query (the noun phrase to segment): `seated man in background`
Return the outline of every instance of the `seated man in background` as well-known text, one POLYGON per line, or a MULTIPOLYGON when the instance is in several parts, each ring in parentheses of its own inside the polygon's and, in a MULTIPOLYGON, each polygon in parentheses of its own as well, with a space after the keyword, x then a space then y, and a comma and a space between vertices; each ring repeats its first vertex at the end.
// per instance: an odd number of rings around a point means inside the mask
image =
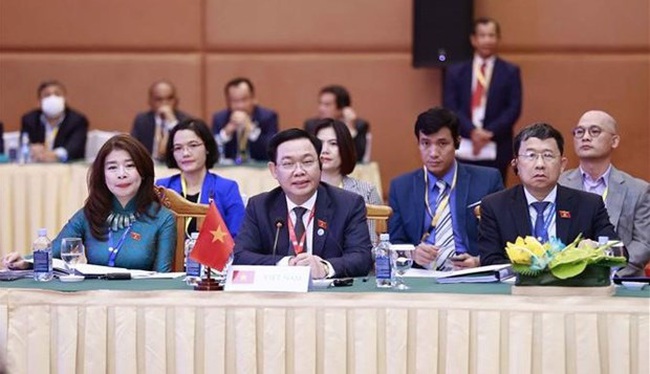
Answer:
POLYGON ((27 133, 29 138, 32 161, 41 162, 61 162, 72 161, 84 158, 86 141, 89 124, 85 116, 69 107, 66 101, 66 90, 62 83, 55 80, 42 82, 37 89, 37 96, 40 102, 40 108, 32 110, 24 115, 21 120, 21 133, 27 133))
POLYGON ((391 243, 406 243, 415 245, 414 262, 422 268, 444 271, 456 268, 476 267, 479 263, 478 254, 478 223, 473 211, 484 196, 504 189, 502 179, 497 169, 463 164, 456 161, 455 151, 459 144, 459 119, 454 113, 444 108, 436 107, 420 114, 417 119, 414 128, 423 167, 398 177, 391 182, 389 194, 389 205, 393 208, 393 213, 388 222, 391 243))
POLYGON ((278 131, 278 116, 276 112, 258 105, 255 96, 254 86, 248 78, 235 78, 226 84, 224 91, 228 108, 213 114, 212 130, 216 137, 218 145, 223 148, 222 158, 233 160, 237 163, 253 160, 258 161, 268 161, 266 152, 269 141, 278 131))
POLYGON ((339 120, 345 123, 354 141, 357 157, 357 162, 362 162, 366 163, 370 161, 371 143, 371 136, 369 127, 369 123, 365 120, 357 117, 356 113, 351 106, 351 99, 347 89, 339 85, 333 85, 324 87, 320 90, 318 100, 318 116, 305 121, 304 128, 308 132, 313 134, 318 121, 322 119, 329 118, 339 120))
POLYGON ((517 237, 534 236, 541 242, 546 242, 555 236, 565 244, 571 243, 581 234, 583 238, 597 240, 601 236, 617 239, 614 228, 610 222, 602 199, 597 195, 565 187, 558 185, 558 179, 567 161, 563 154, 564 141, 560 132, 547 123, 535 123, 524 128, 514 138, 514 158, 511 163, 522 184, 486 197, 482 200, 479 230, 479 246, 481 265, 510 263, 504 248, 507 242, 514 243, 517 237))
POLYGON ((568 187, 598 194, 605 203, 610 219, 629 254, 629 261, 626 267, 618 271, 619 276, 643 276, 645 267, 650 259, 650 184, 646 181, 636 178, 614 167, 611 161, 613 151, 619 146, 620 140, 615 119, 605 112, 595 110, 584 113, 573 132, 575 154, 580 158, 580 167, 565 172, 560 176, 559 183, 568 187))
POLYGON ((321 141, 303 130, 294 128, 280 132, 271 139, 269 146, 269 170, 280 186, 270 191, 253 197, 249 200, 244 221, 235 240, 234 265, 270 265, 309 266, 313 279, 365 276, 372 268, 371 245, 368 230, 364 200, 360 195, 321 182, 321 165, 319 160, 321 141))
POLYGON ((131 135, 140 141, 152 155, 156 160, 165 161, 165 153, 169 131, 179 122, 190 117, 189 115, 177 109, 179 100, 176 95, 176 90, 173 83, 163 80, 152 83, 149 89, 149 97, 148 101, 150 109, 149 111, 140 113, 135 117, 131 131, 131 135))

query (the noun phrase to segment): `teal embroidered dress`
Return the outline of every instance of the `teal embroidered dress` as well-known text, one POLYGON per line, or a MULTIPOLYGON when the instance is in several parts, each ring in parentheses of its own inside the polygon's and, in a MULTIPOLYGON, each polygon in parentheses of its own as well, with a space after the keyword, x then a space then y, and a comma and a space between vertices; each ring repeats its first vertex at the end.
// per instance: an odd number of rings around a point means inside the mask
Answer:
MULTIPOLYGON (((176 229, 174 215, 163 206, 155 215, 155 208, 159 205, 155 203, 148 209, 153 218, 144 214, 139 216, 132 225, 129 232, 127 227, 111 232, 113 246, 116 247, 124 235, 124 239, 115 258, 114 266, 132 269, 152 270, 160 272, 168 272, 172 270, 172 263, 176 242, 176 229)), ((88 263, 105 266, 109 264, 109 241, 100 241, 92 236, 89 224, 82 209, 72 217, 53 241, 53 253, 54 257, 60 258, 60 251, 61 239, 68 237, 80 237, 84 241, 88 263)), ((113 212, 127 216, 135 212, 135 200, 131 200, 125 208, 113 197, 113 212)))

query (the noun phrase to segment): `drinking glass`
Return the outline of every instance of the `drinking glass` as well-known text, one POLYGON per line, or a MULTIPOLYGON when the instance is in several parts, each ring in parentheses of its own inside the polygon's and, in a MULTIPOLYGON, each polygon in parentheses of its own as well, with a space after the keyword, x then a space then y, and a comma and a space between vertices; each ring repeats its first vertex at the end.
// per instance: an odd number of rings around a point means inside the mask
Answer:
POLYGON ((407 270, 411 268, 413 261, 412 257, 414 250, 414 245, 402 245, 398 244, 396 245, 391 245, 390 251, 392 266, 396 275, 394 288, 398 290, 406 290, 410 288, 404 284, 403 276, 407 270))
POLYGON ((84 246, 81 238, 63 238, 61 242, 61 258, 65 263, 67 268, 70 272, 70 274, 76 274, 76 266, 84 262, 85 258, 84 250, 84 246))

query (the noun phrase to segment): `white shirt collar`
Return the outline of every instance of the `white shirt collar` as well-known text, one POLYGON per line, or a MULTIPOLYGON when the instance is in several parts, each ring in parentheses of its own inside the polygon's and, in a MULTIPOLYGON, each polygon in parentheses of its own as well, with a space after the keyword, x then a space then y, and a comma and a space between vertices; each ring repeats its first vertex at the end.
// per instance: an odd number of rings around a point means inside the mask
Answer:
POLYGON ((287 197, 286 198, 287 205, 289 213, 290 212, 292 212, 295 207, 300 206, 306 208, 310 213, 313 209, 317 198, 317 189, 314 194, 304 203, 299 205, 296 204, 287 197))
MULTIPOLYGON (((542 200, 540 201, 551 202, 549 203, 554 203, 556 202, 557 192, 557 184, 556 184, 549 194, 542 200)), ((525 186, 524 187, 524 191, 528 206, 533 203, 538 201, 533 195, 529 193, 525 186)))

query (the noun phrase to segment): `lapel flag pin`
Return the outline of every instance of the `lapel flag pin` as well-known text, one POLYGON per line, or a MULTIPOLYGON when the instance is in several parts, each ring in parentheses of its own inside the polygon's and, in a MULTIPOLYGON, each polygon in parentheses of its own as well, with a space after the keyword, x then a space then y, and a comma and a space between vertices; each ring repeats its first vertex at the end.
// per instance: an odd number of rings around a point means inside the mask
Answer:
POLYGON ((139 241, 141 239, 141 235, 140 234, 135 232, 131 232, 131 234, 130 235, 133 240, 139 241))
POLYGON ((571 218, 571 215, 569 211, 564 210, 560 210, 559 213, 560 217, 566 219, 571 218))
POLYGON ((322 229, 327 229, 327 222, 323 221, 319 219, 317 222, 317 226, 322 229))

